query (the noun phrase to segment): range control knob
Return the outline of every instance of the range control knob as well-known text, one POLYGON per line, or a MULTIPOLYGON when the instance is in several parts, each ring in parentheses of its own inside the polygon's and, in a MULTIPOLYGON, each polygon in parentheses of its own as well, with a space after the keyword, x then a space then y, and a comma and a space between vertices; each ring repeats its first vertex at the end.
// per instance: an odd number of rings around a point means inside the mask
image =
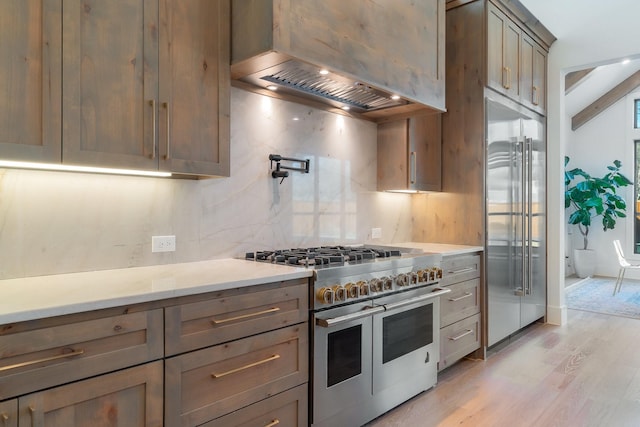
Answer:
POLYGON ((381 292, 382 290, 382 283, 380 279, 373 279, 369 281, 369 287, 371 292, 381 292))
POLYGON ((399 287, 404 287, 408 285, 408 279, 406 274, 398 274, 396 278, 396 282, 399 287))
POLYGON ((332 288, 334 295, 334 301, 337 302, 345 301, 347 296, 347 295, 346 291, 344 287, 340 285, 334 285, 332 288))
POLYGON ((319 302, 326 304, 333 304, 334 302, 334 293, 332 289, 328 287, 321 287, 317 292, 316 297, 319 302))
POLYGON ((441 268, 435 267, 431 270, 434 270, 435 272, 435 278, 438 279, 442 279, 443 277, 443 272, 441 268))
POLYGON ((345 285, 346 294, 348 299, 349 298, 354 299, 359 297, 360 295, 360 288, 358 284, 355 284, 350 282, 345 285))
POLYGON ((407 274, 409 280, 409 284, 412 285, 414 285, 418 283, 418 276, 417 272, 411 272, 407 274))
POLYGON ((358 281, 357 284, 359 288, 359 294, 362 296, 366 296, 370 294, 370 289, 368 284, 364 281, 358 281))
POLYGON ((393 281, 391 278, 387 277, 382 277, 384 278, 380 279, 382 283, 382 289, 386 291, 389 291, 393 289, 393 281))
POLYGON ((428 270, 428 281, 434 281, 436 276, 435 273, 435 269, 432 268, 428 270))
POLYGON ((418 280, 420 282, 425 282, 429 281, 429 270, 427 269, 422 269, 417 272, 418 280))

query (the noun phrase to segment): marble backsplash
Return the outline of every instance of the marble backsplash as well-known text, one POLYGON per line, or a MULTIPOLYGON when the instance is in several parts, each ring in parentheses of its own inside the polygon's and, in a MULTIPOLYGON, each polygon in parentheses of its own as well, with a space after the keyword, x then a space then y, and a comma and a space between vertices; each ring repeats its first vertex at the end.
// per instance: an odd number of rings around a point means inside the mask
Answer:
POLYGON ((233 88, 231 103, 231 177, 198 181, 0 169, 0 279, 172 263, 241 256, 247 251, 326 244, 387 243, 411 240, 411 195, 376 192, 376 124, 258 95, 233 88), (282 182, 271 177, 268 156, 273 154, 310 160, 310 174, 293 172, 282 182), (152 235, 176 235, 176 250, 171 253, 151 253, 152 235), (371 240, 372 227, 382 227, 382 238, 371 240))

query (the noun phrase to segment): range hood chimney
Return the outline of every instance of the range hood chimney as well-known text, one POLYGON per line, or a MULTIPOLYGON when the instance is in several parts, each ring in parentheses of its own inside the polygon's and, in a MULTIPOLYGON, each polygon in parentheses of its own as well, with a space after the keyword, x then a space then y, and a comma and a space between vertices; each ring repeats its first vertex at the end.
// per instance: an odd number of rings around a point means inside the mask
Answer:
POLYGON ((425 0, 416 5, 409 0, 396 0, 384 2, 382 7, 366 2, 351 2, 342 0, 232 0, 232 50, 231 78, 238 87, 344 114, 375 121, 427 111, 444 111, 444 62, 437 54, 444 54, 444 5, 440 11, 442 0, 425 0), (426 35, 421 33, 413 47, 411 34, 419 34, 430 20, 441 26, 442 34, 430 27, 428 32, 434 36, 431 45, 426 35), (429 58, 419 50, 426 45, 436 53, 435 57, 429 58), (392 25, 409 26, 408 33, 398 32, 392 25), (434 79, 426 73, 442 76, 432 91, 434 79), (395 17, 401 22, 380 24, 390 17, 395 17), (428 91, 429 100, 420 99, 422 89, 428 91), (413 65, 409 62, 413 57, 418 58, 413 65), (386 41, 374 46, 379 39, 386 41))

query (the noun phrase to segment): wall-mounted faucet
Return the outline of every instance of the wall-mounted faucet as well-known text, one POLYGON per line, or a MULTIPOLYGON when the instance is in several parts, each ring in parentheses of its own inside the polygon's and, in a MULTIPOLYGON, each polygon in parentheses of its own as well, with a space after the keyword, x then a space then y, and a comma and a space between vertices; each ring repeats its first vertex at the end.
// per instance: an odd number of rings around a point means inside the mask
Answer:
POLYGON ((271 174, 273 179, 281 178, 280 185, 284 180, 285 178, 289 176, 289 170, 293 171, 297 171, 305 173, 309 173, 310 163, 310 159, 302 160, 304 159, 299 159, 284 157, 278 154, 270 154, 269 157, 270 162, 270 166, 272 170, 271 174), (281 161, 286 161, 300 164, 300 166, 298 167, 281 165, 281 161), (272 163, 276 162, 275 170, 273 170, 274 165, 272 163))

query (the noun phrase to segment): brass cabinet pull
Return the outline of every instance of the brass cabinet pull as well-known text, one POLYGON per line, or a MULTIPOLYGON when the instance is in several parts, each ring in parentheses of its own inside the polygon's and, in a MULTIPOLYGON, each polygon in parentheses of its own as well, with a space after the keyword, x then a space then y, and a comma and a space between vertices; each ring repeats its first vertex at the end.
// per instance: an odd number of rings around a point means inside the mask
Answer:
POLYGON ((156 115, 155 100, 153 99, 148 101, 150 106, 151 106, 152 110, 152 150, 151 159, 155 159, 156 155, 156 115))
POLYGON ((275 354, 268 358, 260 361, 256 362, 237 368, 225 372, 219 373, 211 373, 212 378, 219 378, 248 369, 249 368, 261 365, 268 362, 273 361, 281 357, 279 356, 281 355, 275 354))
POLYGON ((448 301, 453 302, 459 301, 469 297, 473 295, 472 293, 466 292, 464 295, 456 298, 449 298, 448 301))
POLYGON ((448 273, 451 274, 459 274, 468 272, 473 271, 477 268, 473 267, 467 267, 457 270, 449 270, 448 273))
POLYGON ((78 356, 83 354, 84 350, 81 349, 67 353, 57 355, 31 361, 18 363, 17 364, 0 367, 0 372, 18 368, 33 365, 40 363, 52 361, 60 359, 78 356))
POLYGON ((166 147, 167 151, 165 156, 165 160, 170 158, 170 117, 169 106, 167 102, 163 102, 163 107, 166 111, 166 147))
POLYGON ((29 405, 29 407, 28 407, 30 412, 31 422, 31 426, 34 427, 35 425, 35 411, 36 411, 34 406, 33 405, 29 405))
POLYGON ((281 422, 277 419, 272 420, 269 424, 264 425, 266 426, 264 427, 272 427, 277 425, 281 422))
POLYGON ((532 89, 533 92, 532 97, 532 103, 535 105, 539 105, 539 97, 538 88, 535 86, 533 86, 532 89))
POLYGON ((413 152, 410 152, 410 182, 411 184, 415 184, 417 179, 417 154, 415 151, 411 151, 413 152))
POLYGON ((466 331, 462 333, 457 336, 453 337, 449 337, 448 339, 452 341, 456 341, 468 335, 473 333, 473 330, 469 329, 466 330, 466 331))
POLYGON ((221 324, 233 321, 249 318, 265 314, 276 312, 281 309, 278 307, 274 307, 269 309, 261 311, 243 315, 238 316, 225 319, 218 320, 214 319, 211 319, 212 325, 221 324))
POLYGON ((506 83, 503 83, 503 87, 506 89, 510 89, 511 85, 511 71, 510 67, 503 67, 503 74, 506 70, 506 83))
POLYGON ((8 425, 9 417, 6 413, 2 413, 1 415, 3 422, 4 425, 8 425))

